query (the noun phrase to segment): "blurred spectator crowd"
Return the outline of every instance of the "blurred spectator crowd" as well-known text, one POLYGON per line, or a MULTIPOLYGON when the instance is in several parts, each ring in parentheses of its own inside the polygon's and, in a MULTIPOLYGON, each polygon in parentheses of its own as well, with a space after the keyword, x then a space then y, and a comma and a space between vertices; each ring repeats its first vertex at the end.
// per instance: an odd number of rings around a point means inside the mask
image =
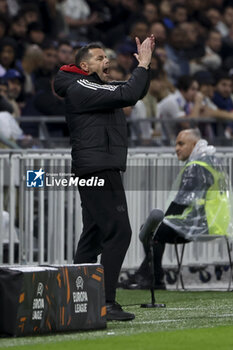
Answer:
MULTIPOLYGON (((111 80, 127 80, 137 63, 133 55, 136 51, 135 39, 136 35, 142 41, 152 32, 156 37, 156 46, 151 65, 151 82, 148 95, 134 106, 125 108, 124 112, 129 123, 128 128, 130 144, 135 146, 172 145, 178 132, 184 128, 198 126, 204 138, 215 145, 233 145, 233 0, 82 0, 0 0, 0 136, 16 141, 20 147, 40 147, 44 145, 40 142, 41 132, 37 123, 23 117, 39 117, 46 116, 52 118, 64 115, 64 101, 56 95, 53 89, 53 80, 56 73, 62 65, 74 63, 74 57, 81 46, 93 41, 103 43, 110 61, 111 80)), ((68 131, 64 122, 46 123, 49 137, 60 139, 56 146, 62 145, 62 139, 68 138, 68 131)))

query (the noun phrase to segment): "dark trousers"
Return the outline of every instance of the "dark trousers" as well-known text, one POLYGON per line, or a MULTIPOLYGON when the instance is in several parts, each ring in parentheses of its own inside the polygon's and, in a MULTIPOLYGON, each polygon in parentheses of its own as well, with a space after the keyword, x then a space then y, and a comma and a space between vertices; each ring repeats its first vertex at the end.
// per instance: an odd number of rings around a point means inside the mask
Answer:
POLYGON ((101 259, 101 263, 104 267, 105 285, 106 301, 110 302, 115 300, 116 288, 121 267, 131 239, 131 229, 129 221, 126 199, 124 189, 122 183, 120 172, 111 170, 99 172, 82 178, 88 179, 92 176, 98 176, 99 179, 104 179, 105 183, 104 187, 79 187, 79 191, 81 200, 83 223, 83 230, 80 238, 75 256, 74 263, 96 263, 98 254, 102 254, 101 259))
MULTIPOLYGON (((166 243, 172 243, 170 244, 179 243, 185 243, 189 242, 189 241, 181 237, 177 232, 167 225, 162 222, 158 229, 156 234, 154 238, 154 244, 153 248, 154 254, 154 263, 155 279, 155 283, 159 285, 163 277, 162 259, 164 252, 166 243)), ((149 244, 145 244, 144 247, 145 253, 146 255, 142 263, 136 273, 141 275, 147 279, 151 278, 150 277, 149 258, 149 244)))

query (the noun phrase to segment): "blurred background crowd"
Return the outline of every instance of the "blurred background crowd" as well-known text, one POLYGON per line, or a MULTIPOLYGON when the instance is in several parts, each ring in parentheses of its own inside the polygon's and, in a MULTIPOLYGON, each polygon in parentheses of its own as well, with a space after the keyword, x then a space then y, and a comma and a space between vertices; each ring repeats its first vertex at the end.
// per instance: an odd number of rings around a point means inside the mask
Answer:
MULTIPOLYGON (((54 76, 62 65, 74 63, 74 57, 81 46, 93 41, 101 42, 105 48, 110 61, 111 80, 127 80, 137 63, 133 55, 136 51, 135 35, 142 41, 151 33, 155 35, 156 46, 151 65, 151 83, 147 96, 135 105, 124 110, 128 123, 129 144, 133 146, 151 146, 172 145, 179 130, 189 127, 199 126, 202 136, 215 145, 233 145, 233 0, 43 0, 0 0, 0 138, 9 140, 21 147, 69 147, 68 139, 68 131, 62 118, 56 118, 64 115, 64 101, 57 96, 53 89, 54 76)), ((0 147, 5 147, 3 142, 0 147)))

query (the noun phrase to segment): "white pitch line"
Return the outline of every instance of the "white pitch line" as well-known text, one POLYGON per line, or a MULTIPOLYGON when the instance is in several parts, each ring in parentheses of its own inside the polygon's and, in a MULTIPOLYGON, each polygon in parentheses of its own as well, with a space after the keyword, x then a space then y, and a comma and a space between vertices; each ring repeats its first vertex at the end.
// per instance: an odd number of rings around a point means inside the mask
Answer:
POLYGON ((218 318, 231 317, 233 317, 233 314, 224 314, 220 315, 214 315, 210 317, 218 318))
MULTIPOLYGON (((148 324, 153 324, 166 323, 177 322, 181 320, 179 319, 175 319, 175 320, 173 319, 169 320, 165 319, 167 320, 155 320, 147 321, 137 322, 133 321, 134 326, 135 325, 148 324)), ((222 318, 233 317, 233 314, 225 314, 221 315, 211 315, 212 318, 222 318)), ((186 320, 185 317, 182 321, 186 320)))
MULTIPOLYGON (((185 310, 189 311, 196 310, 201 310, 205 311, 206 310, 210 310, 210 308, 198 307, 191 308, 191 307, 189 308, 166 308, 163 310, 180 311, 185 311, 185 310)), ((214 310, 223 310, 226 308, 224 307, 216 307, 218 306, 214 307, 214 310)))
POLYGON ((177 322, 177 318, 176 320, 155 320, 138 322, 133 322, 134 326, 136 324, 140 325, 141 324, 153 324, 164 323, 177 322))
POLYGON ((177 311, 181 310, 180 311, 186 310, 190 311, 191 310, 199 310, 204 308, 193 308, 189 307, 191 308, 166 308, 166 310, 170 310, 175 311, 173 310, 177 311))

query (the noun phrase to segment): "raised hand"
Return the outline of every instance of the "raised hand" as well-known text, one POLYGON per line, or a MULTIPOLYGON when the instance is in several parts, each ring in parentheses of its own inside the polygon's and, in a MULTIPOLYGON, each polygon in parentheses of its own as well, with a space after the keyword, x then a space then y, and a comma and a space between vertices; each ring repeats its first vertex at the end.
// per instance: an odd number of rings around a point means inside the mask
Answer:
POLYGON ((135 38, 136 42, 137 48, 138 53, 133 54, 138 61, 139 63, 139 66, 142 66, 147 69, 151 61, 152 52, 153 52, 155 45, 155 40, 154 35, 150 35, 152 36, 146 38, 141 44, 140 41, 137 37, 135 38))
POLYGON ((134 54, 134 55, 137 59, 138 61, 138 58, 137 58, 140 51, 141 45, 140 41, 138 37, 135 38, 137 49, 137 53, 134 54))
MULTIPOLYGON (((149 38, 151 43, 151 48, 152 54, 155 47, 155 38, 153 34, 151 34, 150 37, 147 37, 144 41, 148 39, 149 38)), ((135 39, 137 47, 137 52, 139 55, 140 49, 142 44, 141 44, 139 39, 137 36, 135 39)))
POLYGON ((151 43, 151 48, 152 54, 155 48, 155 38, 153 34, 152 33, 150 37, 151 43))

